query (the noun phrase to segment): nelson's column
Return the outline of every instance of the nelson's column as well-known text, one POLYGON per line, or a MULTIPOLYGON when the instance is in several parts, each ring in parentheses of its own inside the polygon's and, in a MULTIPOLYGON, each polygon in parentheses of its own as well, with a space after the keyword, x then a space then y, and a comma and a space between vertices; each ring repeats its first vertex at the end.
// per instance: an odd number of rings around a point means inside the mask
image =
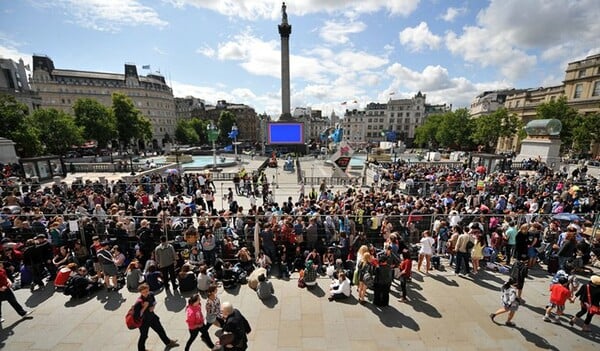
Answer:
POLYGON ((278 26, 279 32, 281 39, 281 79, 282 84, 281 88, 282 100, 282 114, 279 120, 287 120, 291 119, 290 106, 290 88, 289 53, 289 38, 292 28, 288 21, 285 2, 282 3, 282 22, 278 26))

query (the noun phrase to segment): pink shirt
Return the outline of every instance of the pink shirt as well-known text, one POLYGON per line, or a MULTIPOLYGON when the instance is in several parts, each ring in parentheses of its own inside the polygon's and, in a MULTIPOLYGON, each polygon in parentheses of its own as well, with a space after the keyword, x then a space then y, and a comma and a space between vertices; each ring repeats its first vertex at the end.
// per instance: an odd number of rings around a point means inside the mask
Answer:
POLYGON ((188 305, 186 309, 186 322, 188 325, 188 329, 192 330, 200 327, 204 325, 204 318, 201 310, 201 306, 200 305, 194 306, 196 305, 188 305))

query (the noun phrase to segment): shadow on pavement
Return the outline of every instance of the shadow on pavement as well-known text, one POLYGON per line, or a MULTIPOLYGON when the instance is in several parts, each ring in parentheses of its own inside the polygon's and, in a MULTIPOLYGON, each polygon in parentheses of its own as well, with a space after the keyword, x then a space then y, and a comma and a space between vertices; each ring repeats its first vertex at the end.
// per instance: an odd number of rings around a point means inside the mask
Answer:
POLYGON ((25 302, 25 305, 32 308, 36 307, 50 298, 54 294, 55 290, 52 284, 47 284, 41 289, 34 290, 29 297, 25 302))
POLYGON ((103 308, 110 311, 114 311, 118 309, 126 299, 125 300, 120 292, 111 292, 104 290, 100 290, 96 295, 96 299, 100 301, 100 302, 104 304, 103 308))
POLYGON ((4 327, 1 323, 0 326, 0 349, 4 349, 5 345, 4 341, 5 341, 9 338, 7 337, 14 335, 14 330, 12 330, 20 324, 28 320, 32 319, 32 317, 25 317, 27 318, 22 318, 16 321, 10 325, 6 327, 4 327))
MULTIPOLYGON (((418 292, 407 289, 407 297, 409 301, 406 305, 410 306, 417 312, 425 313, 427 315, 433 318, 442 318, 441 314, 435 307, 430 304, 426 303, 426 298, 418 292)), ((400 297, 400 293, 393 293, 393 296, 400 297)))
POLYGON ((402 313, 392 306, 380 307, 374 305, 370 303, 363 305, 366 307, 379 317, 381 323, 387 327, 394 328, 401 328, 405 327, 415 331, 419 331, 420 329, 419 325, 409 316, 402 313))
POLYGON ((317 284, 313 285, 315 286, 306 287, 305 289, 317 297, 323 297, 326 295, 324 290, 317 284))
POLYGON ((434 280, 438 281, 443 284, 448 286, 457 287, 459 286, 455 279, 448 279, 447 277, 442 275, 433 274, 428 277, 434 280))
POLYGON ((180 312, 185 308, 186 304, 185 298, 176 290, 173 294, 170 289, 165 290, 166 294, 164 300, 165 306, 168 311, 176 312, 180 312))
POLYGON ((269 308, 274 308, 278 303, 279 302, 277 297, 274 295, 267 299, 261 300, 264 305, 269 308))
POLYGON ((550 345, 546 339, 526 329, 517 326, 512 329, 514 329, 520 332, 527 341, 535 345, 537 348, 549 350, 554 350, 558 351, 559 349, 552 345, 550 345))

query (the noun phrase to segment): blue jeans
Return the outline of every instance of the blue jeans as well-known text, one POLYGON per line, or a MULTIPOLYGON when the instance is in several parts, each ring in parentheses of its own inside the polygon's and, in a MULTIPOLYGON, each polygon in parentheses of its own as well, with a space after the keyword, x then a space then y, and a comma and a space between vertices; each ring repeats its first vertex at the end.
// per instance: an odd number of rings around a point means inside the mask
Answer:
POLYGON ((465 273, 468 274, 470 273, 469 261, 470 259, 470 254, 468 253, 457 251, 456 254, 456 258, 455 273, 458 274, 461 272, 461 267, 464 261, 465 270, 465 273))

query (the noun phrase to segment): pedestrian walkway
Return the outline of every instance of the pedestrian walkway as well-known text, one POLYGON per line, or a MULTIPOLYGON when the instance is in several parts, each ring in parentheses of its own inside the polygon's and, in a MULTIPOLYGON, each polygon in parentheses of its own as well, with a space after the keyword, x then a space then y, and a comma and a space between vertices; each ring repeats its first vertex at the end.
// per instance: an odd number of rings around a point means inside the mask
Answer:
MULTIPOLYGON (((318 278, 318 286, 310 290, 297 288, 297 272, 289 281, 273 278, 276 298, 262 303, 246 285, 228 292, 219 289, 220 301, 230 301, 247 317, 253 328, 249 350, 271 351, 302 350, 495 350, 596 350, 600 339, 599 319, 594 320, 591 333, 583 333, 564 322, 560 325, 544 322, 542 318, 548 298, 548 277, 540 270, 533 270, 525 285, 523 297, 528 303, 519 309, 514 320, 517 326, 513 328, 502 325, 505 316, 499 316, 494 324, 487 315, 499 307, 500 299, 499 287, 507 276, 496 273, 481 272, 475 277, 457 277, 447 269, 424 276, 416 273, 408 288, 409 303, 397 303, 399 287, 395 283, 392 289, 389 307, 381 308, 368 304, 358 305, 355 286, 352 299, 341 302, 329 302, 326 297, 330 279, 318 278)), ((9 308, 5 307, 3 316, 6 320, 0 331, 0 348, 13 351, 24 350, 54 350, 58 351, 87 350, 134 351, 139 331, 126 329, 124 318, 127 310, 134 302, 136 295, 122 289, 118 292, 101 292, 88 300, 72 301, 49 286, 32 294, 26 288, 16 291, 17 298, 29 309, 36 309, 29 319, 21 319, 9 308)), ((169 335, 183 343, 188 337, 185 321, 185 298, 178 293, 172 294, 163 291, 157 295, 157 312, 169 335)), ((156 334, 151 333, 146 346, 152 350, 163 350, 164 346, 156 334)), ((570 315, 579 309, 577 304, 567 304, 566 313, 570 315)), ((194 347, 199 350, 204 347, 199 340, 194 347)))

